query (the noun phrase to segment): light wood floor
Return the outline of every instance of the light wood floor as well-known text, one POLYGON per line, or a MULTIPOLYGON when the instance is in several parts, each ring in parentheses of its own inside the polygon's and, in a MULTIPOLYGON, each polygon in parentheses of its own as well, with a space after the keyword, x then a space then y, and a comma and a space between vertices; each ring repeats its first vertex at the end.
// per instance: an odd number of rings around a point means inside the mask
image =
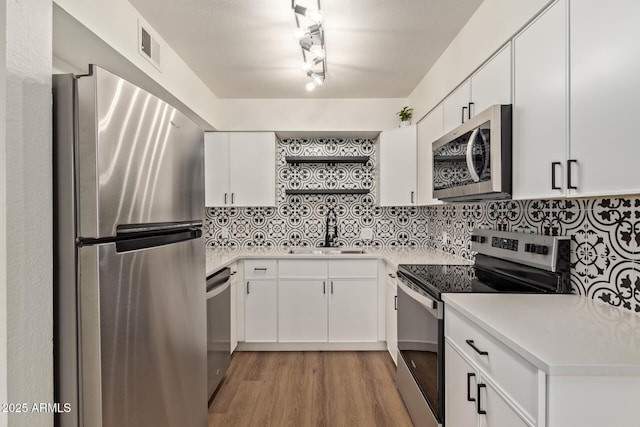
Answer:
POLYGON ((235 352, 230 367, 209 408, 208 426, 271 426, 275 427, 294 426, 395 426, 412 426, 410 418, 395 386, 395 366, 387 352, 235 352))

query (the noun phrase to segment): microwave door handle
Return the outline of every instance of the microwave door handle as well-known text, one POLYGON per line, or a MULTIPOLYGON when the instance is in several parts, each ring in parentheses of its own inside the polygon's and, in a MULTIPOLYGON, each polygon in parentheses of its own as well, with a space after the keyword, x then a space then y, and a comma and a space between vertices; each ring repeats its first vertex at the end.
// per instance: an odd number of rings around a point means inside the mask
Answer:
POLYGON ((470 175, 474 182, 479 182, 480 178, 473 164, 473 158, 472 160, 473 152, 473 148, 475 141, 477 135, 480 129, 481 128, 475 128, 472 133, 467 144, 466 157, 466 161, 467 165, 470 175))

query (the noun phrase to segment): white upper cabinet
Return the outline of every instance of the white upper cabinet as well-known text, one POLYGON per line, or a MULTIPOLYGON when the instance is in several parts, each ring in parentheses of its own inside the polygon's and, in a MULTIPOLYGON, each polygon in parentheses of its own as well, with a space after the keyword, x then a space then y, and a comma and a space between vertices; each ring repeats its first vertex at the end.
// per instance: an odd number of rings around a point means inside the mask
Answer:
POLYGON ((640 182, 634 178, 640 156, 640 145, 637 141, 637 127, 640 120, 638 105, 640 98, 640 57, 638 45, 640 38, 640 26, 637 21, 640 16, 640 3, 636 0, 613 0, 609 1, 587 0, 571 1, 570 14, 570 82, 571 104, 570 116, 571 136, 570 159, 576 160, 572 167, 572 183, 577 189, 569 189, 569 196, 590 196, 620 194, 634 194, 640 192, 640 182))
POLYGON ((466 80, 463 84, 446 98, 443 103, 444 113, 444 135, 454 129, 468 119, 468 112, 469 104, 471 101, 471 84, 470 80, 466 80))
POLYGON ((276 196, 275 158, 276 154, 275 137, 274 132, 206 132, 205 137, 205 206, 234 206, 238 207, 255 206, 276 206, 276 196))
POLYGON ((529 199, 564 196, 566 192, 566 165, 568 141, 568 116, 566 18, 566 0, 560 0, 544 12, 517 36, 513 39, 514 51, 514 97, 513 120, 513 199, 529 199))
POLYGON ((471 100, 470 113, 471 117, 485 110, 493 105, 500 104, 512 104, 512 95, 511 91, 512 83, 512 65, 511 43, 505 46, 476 72, 471 78, 471 100))
POLYGON ((416 124, 391 130, 381 132, 379 139, 379 177, 378 200, 380 206, 408 206, 417 204, 417 143, 416 124))
POLYGON ((230 202, 229 197, 229 140, 230 134, 227 132, 206 132, 204 141, 205 171, 205 206, 225 206, 230 202))
POLYGON ((443 127, 444 107, 441 103, 419 122, 417 126, 417 137, 418 169, 417 174, 418 178, 417 189, 418 194, 417 199, 419 205, 429 205, 442 203, 438 200, 433 198, 433 158, 432 143, 444 134, 443 127))
POLYGON ((496 104, 511 104, 511 45, 507 44, 447 98, 443 101, 444 113, 444 133, 446 134, 475 115, 496 104))

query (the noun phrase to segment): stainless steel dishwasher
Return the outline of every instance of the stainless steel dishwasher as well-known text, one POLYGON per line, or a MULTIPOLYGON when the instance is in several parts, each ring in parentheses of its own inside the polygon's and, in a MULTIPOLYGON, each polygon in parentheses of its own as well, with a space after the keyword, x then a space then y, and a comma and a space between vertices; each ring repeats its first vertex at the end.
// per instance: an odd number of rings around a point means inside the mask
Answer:
POLYGON ((229 268, 223 268, 207 277, 206 283, 207 313, 207 365, 208 387, 208 400, 212 396, 222 379, 230 363, 231 343, 231 321, 230 308, 231 298, 230 279, 231 273, 229 268))

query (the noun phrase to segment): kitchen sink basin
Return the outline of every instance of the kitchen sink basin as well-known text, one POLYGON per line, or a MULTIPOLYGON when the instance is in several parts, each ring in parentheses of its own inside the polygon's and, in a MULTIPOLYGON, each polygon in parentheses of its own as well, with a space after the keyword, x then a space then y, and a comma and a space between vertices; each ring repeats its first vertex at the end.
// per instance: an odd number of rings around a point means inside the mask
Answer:
POLYGON ((328 255, 351 254, 365 254, 366 252, 362 249, 354 249, 328 248, 294 248, 289 250, 290 254, 318 255, 328 255))

